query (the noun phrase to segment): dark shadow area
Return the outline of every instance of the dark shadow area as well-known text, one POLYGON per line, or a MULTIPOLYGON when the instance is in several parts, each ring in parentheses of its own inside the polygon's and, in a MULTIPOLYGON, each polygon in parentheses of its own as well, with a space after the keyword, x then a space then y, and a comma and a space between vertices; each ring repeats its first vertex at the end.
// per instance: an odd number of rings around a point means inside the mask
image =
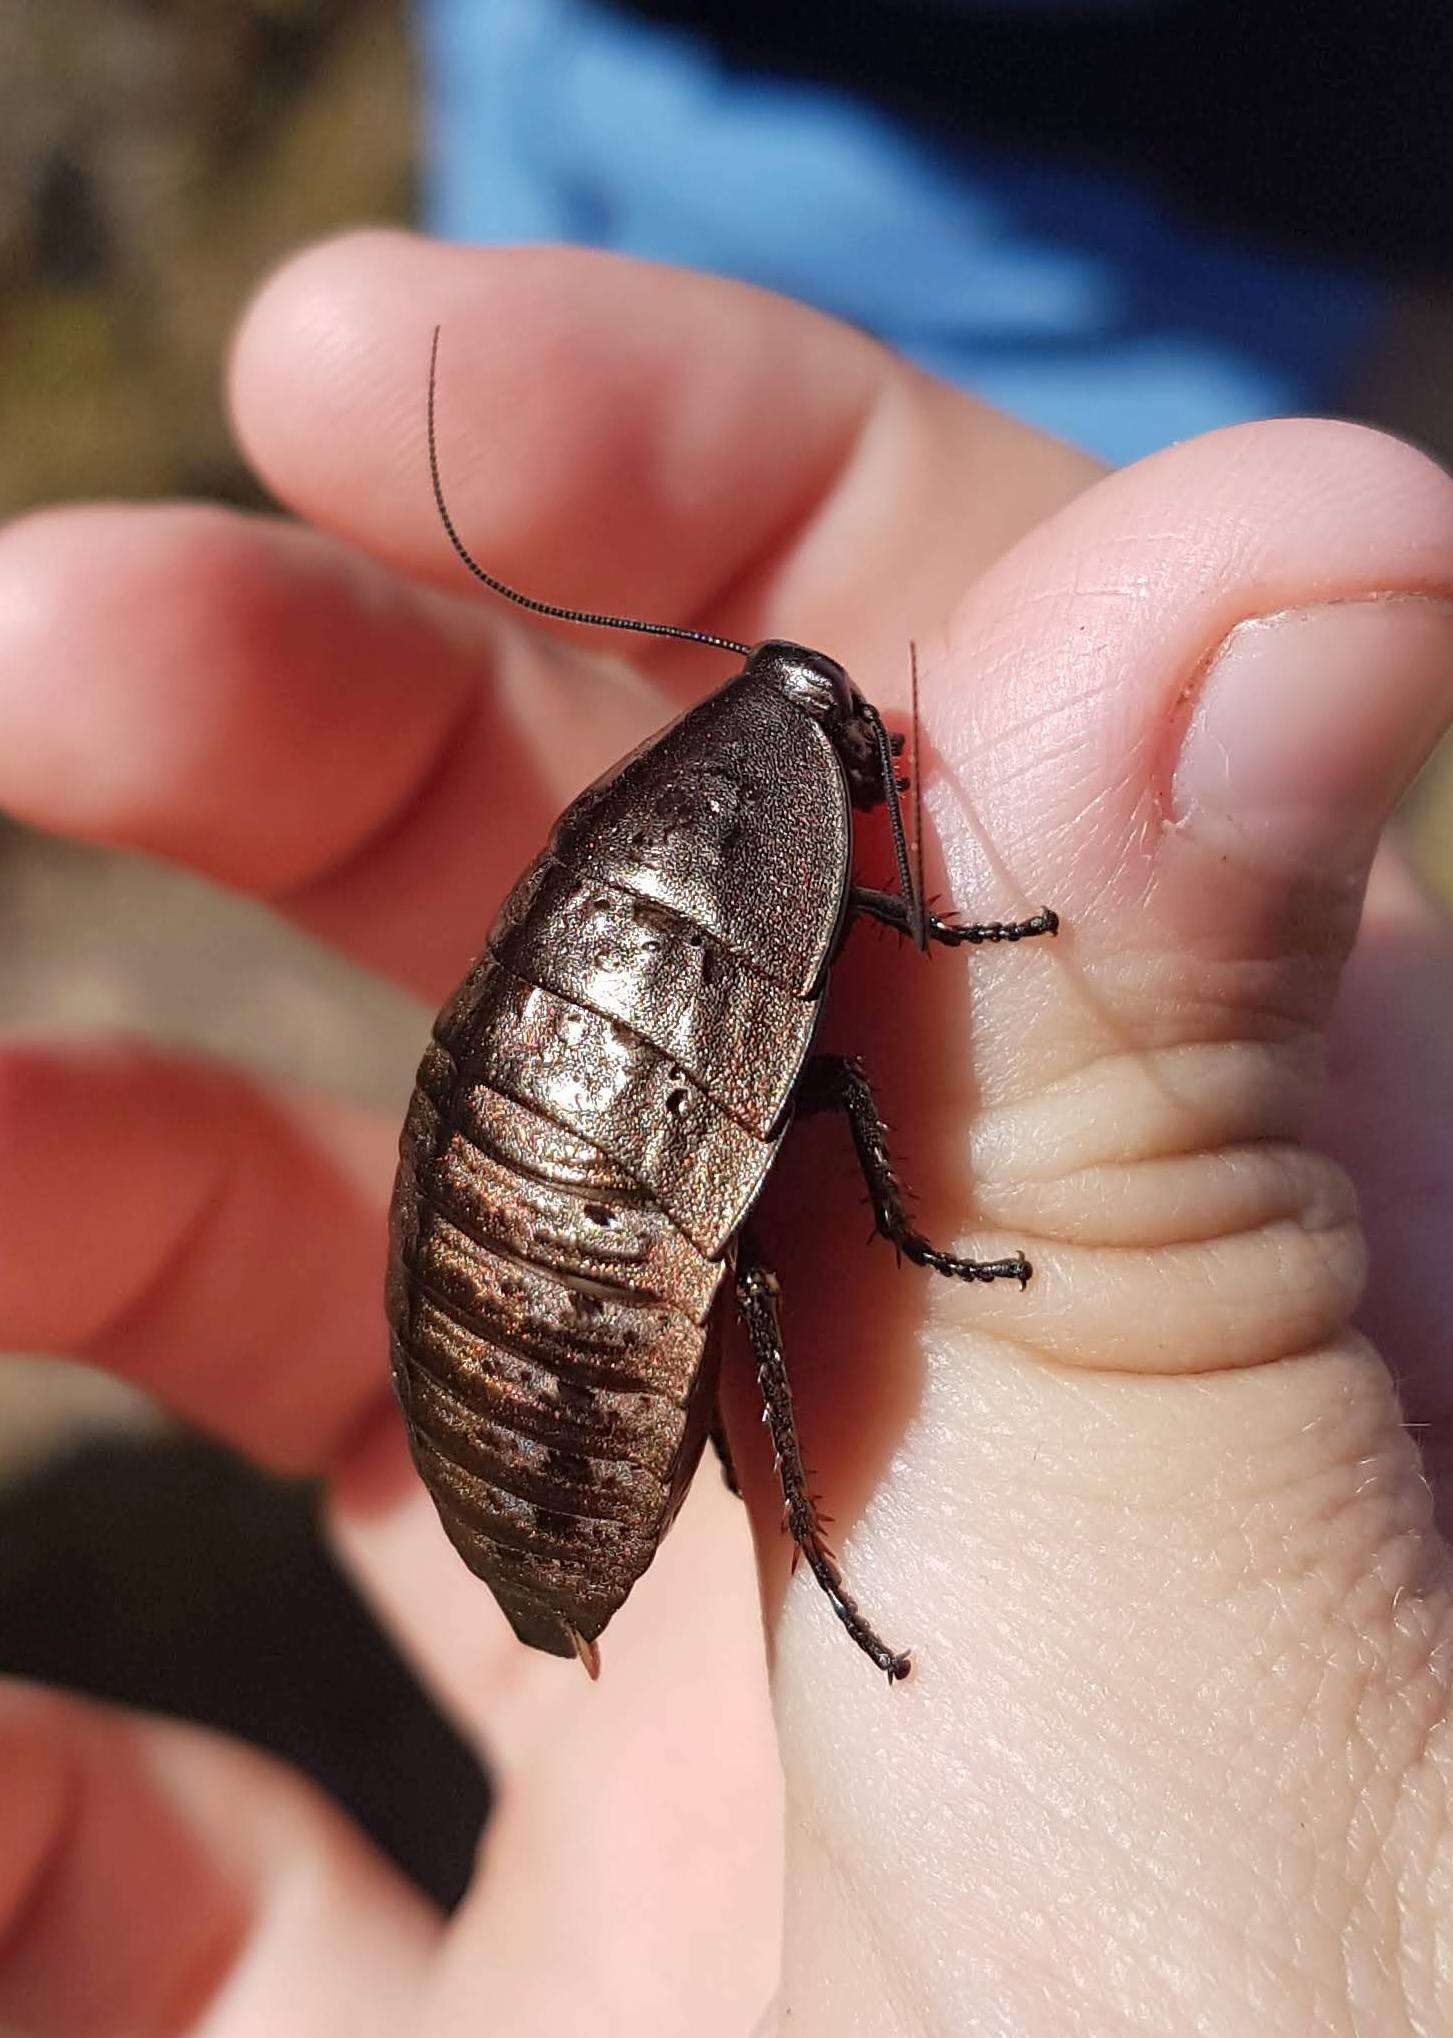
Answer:
POLYGON ((1268 244, 1338 255, 1374 267, 1445 272, 1453 243, 1453 123, 1448 114, 1448 79, 1453 68, 1453 11, 1425 0, 1386 0, 1374 9, 1356 0, 1266 0, 1254 7, 1227 6, 1223 0, 1174 0, 1061 12, 1052 6, 948 4, 948 0, 800 0, 793 7, 742 5, 739 0, 629 0, 629 10, 706 32, 737 62, 851 88, 924 123, 952 142, 993 142, 1156 179, 1179 203, 1268 244))
POLYGON ((262 1746, 305 1773, 345 1807, 404 1871, 441 1904, 451 1907, 463 1894, 488 1806, 487 1783, 466 1747, 438 1715, 328 1556, 317 1532, 312 1488, 265 1478, 219 1448, 186 1437, 97 1441, 80 1447, 0 1491, 0 1669, 111 1701, 188 1718, 262 1746))

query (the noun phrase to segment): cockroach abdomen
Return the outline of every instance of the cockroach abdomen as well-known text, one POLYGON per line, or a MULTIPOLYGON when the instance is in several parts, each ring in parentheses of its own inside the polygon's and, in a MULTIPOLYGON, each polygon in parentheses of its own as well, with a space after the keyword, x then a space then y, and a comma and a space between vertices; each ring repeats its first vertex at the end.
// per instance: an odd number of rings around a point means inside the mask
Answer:
POLYGON ((843 913, 851 826, 842 771, 823 731, 779 694, 742 675, 581 796, 502 908, 487 949, 442 1011, 423 1059, 401 1143, 389 1289, 395 1379, 414 1457, 456 1549, 491 1587, 522 1641, 582 1659, 653 1556, 688 1486, 715 1411, 719 1337, 713 1312, 731 1244, 773 1164, 817 1019, 819 989, 843 913))

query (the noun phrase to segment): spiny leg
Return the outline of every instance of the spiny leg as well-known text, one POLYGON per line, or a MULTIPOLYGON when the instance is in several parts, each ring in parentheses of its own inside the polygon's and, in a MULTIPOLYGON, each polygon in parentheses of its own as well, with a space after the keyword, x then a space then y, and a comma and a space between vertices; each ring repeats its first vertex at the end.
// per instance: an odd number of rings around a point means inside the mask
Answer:
POLYGON ((898 882, 897 893, 855 888, 850 899, 851 910, 879 920, 911 938, 918 949, 926 951, 930 940, 948 946, 1017 940, 1058 933, 1058 916, 1049 908, 1021 922, 960 923, 930 914, 925 894, 923 870, 922 771, 919 733, 917 648, 910 642, 911 735, 906 745, 903 736, 889 734, 877 708, 864 701, 859 712, 875 749, 879 794, 887 806, 898 882), (911 788, 913 795, 913 823, 911 837, 904 820, 902 795, 911 788), (900 776, 894 767, 906 747, 910 758, 907 777, 900 776))
POLYGON ((857 1061, 827 1054, 812 1057, 804 1069, 797 1095, 798 1116, 840 1107, 846 1114, 860 1165, 867 1186, 878 1230, 910 1261, 951 1278, 983 1282, 1015 1278, 1023 1287, 1031 1277, 1032 1268, 1022 1253, 992 1262, 960 1258, 936 1248, 911 1225, 887 1147, 887 1129, 876 1106, 868 1079, 857 1061))
POLYGON ((909 1676, 909 1655, 893 1651, 882 1641, 845 1588, 837 1561, 824 1539, 821 1520, 808 1488, 796 1427, 792 1395, 782 1347, 778 1309, 779 1286, 774 1274, 754 1259, 744 1256, 738 1266, 737 1300, 752 1347, 786 1505, 786 1527, 838 1617, 856 1644, 893 1683, 909 1676))
MULTIPOLYGON (((1047 907, 1029 918, 1018 922, 958 923, 926 911, 924 920, 927 939, 949 947, 1013 941, 1058 934, 1059 916, 1047 907)), ((850 897, 851 913, 872 919, 912 938, 916 935, 911 906, 897 894, 855 886, 850 897)))

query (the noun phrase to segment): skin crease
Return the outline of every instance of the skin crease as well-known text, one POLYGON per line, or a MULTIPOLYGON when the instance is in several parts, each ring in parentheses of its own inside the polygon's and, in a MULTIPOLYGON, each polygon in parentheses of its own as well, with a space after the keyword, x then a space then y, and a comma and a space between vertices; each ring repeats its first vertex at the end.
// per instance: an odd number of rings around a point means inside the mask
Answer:
POLYGON ((903 710, 909 634, 920 643, 929 889, 978 917, 1056 906, 1059 941, 922 959, 870 928, 855 933, 835 978, 826 1044, 860 1053, 875 1077, 923 1229, 954 1250, 1030 1252, 1030 1288, 959 1289, 861 1247, 865 1218, 842 1127, 817 1121, 794 1136, 763 1211, 809 1460, 853 1591, 916 1669, 890 1694, 789 1559, 741 1354, 728 1380, 733 1433, 758 1539, 773 1662, 770 1705, 745 1519, 710 1471, 604 1643, 602 1681, 517 1648, 408 1475, 386 1378, 377 1278, 394 1127, 130 1045, 0 1045, 0 1347, 25 1343, 106 1363, 266 1462, 331 1472, 336 1543, 383 1618, 498 1773, 503 1795, 465 1905, 441 1922, 298 1780, 205 1736, 12 1687, 0 1719, 0 2025, 45 2033, 453 2033, 1110 2038, 1123 2034, 1434 2034, 1452 2021, 1448 1555, 1435 1527, 1449 1394, 1453 942, 1387 849, 1358 924, 1367 861, 1394 800, 1453 711, 1453 484, 1409 448, 1350 427, 1280 422, 1196 440, 1104 481, 1079 457, 926 381, 821 317, 741 288, 569 251, 471 252, 366 235, 308 251, 267 285, 242 324, 231 371, 239 439, 297 526, 184 507, 47 512, 0 536, 0 806, 47 828, 176 858, 250 892, 437 1001, 566 797, 731 666, 704 653, 535 632, 461 586, 429 503, 421 429, 429 329, 442 322, 441 446, 452 508, 481 559, 534 592, 756 637, 787 633, 839 657, 890 716, 903 710), (73 1173, 100 1185, 79 1236, 65 1188, 73 1173))

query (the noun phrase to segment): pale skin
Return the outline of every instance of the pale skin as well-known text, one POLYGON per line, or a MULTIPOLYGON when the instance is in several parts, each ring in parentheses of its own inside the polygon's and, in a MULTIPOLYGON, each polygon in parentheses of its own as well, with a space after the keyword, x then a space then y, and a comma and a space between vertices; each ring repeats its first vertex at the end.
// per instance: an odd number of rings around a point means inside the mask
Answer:
POLYGON ((253 894, 437 1003, 564 799, 731 666, 711 653, 535 630, 465 583, 433 516, 421 438, 429 333, 440 322, 442 460, 459 525, 490 568, 549 597, 821 647, 901 719, 910 635, 920 644, 930 888, 977 919, 1057 908, 1060 940, 923 959, 872 929, 856 934, 836 980, 829 1036, 874 1072, 923 1229, 954 1251, 1029 1252, 1030 1287, 956 1288, 872 1247, 843 1129, 803 1127, 765 1215, 808 1454, 852 1589, 915 1674, 891 1691, 852 1648, 783 1542, 746 1366, 732 1372, 729 1409, 763 1565, 767 1645, 743 1514, 708 1470, 657 1562, 602 1641, 603 1677, 524 1651, 449 1549, 408 1469, 386 1386, 379 1267, 394 1125, 124 1044, 0 1046, 0 1346, 85 1356, 268 1464, 331 1475, 330 1529, 356 1580, 500 1781, 500 1804, 463 1909, 444 1922, 296 1777, 215 1738, 18 1687, 0 1707, 0 2026, 28 2032, 675 2038, 1114 2038, 1114 2034, 1434 2034, 1453 2023, 1453 1600, 1437 1517, 1453 1377, 1453 1064, 1450 930, 1385 846, 1358 929, 1363 881, 1393 804, 1453 712, 1453 483, 1411 449, 1352 427, 1279 422, 1186 444, 1119 476, 914 374, 829 320, 736 287, 568 252, 481 253, 368 235, 307 252, 268 284, 243 321, 230 372, 239 439, 296 524, 188 507, 53 511, 0 539, 0 806, 59 833, 151 850, 253 894), (77 1172, 91 1184, 83 1254, 65 1212, 77 1172))

